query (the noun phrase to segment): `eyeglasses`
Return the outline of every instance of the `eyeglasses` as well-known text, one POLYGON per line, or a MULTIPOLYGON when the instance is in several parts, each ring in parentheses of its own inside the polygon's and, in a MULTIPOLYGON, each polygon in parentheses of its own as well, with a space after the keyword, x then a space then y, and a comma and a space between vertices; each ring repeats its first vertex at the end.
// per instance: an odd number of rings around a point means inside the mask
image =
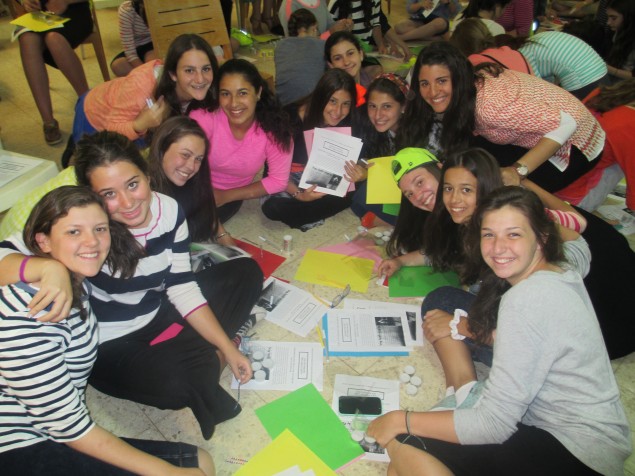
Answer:
POLYGON ((343 300, 347 297, 351 290, 350 284, 347 284, 347 285, 342 292, 334 298, 332 302, 330 307, 333 308, 337 307, 343 300))

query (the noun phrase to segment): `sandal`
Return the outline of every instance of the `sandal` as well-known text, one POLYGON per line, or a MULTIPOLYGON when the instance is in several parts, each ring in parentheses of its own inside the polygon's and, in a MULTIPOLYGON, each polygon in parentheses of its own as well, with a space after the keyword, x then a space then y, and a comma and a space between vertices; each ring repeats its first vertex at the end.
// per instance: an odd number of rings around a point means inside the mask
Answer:
POLYGON ((57 120, 53 119, 53 121, 49 123, 45 123, 43 126, 43 130, 46 143, 49 145, 54 145, 59 144, 62 140, 62 136, 59 128, 59 124, 57 120))

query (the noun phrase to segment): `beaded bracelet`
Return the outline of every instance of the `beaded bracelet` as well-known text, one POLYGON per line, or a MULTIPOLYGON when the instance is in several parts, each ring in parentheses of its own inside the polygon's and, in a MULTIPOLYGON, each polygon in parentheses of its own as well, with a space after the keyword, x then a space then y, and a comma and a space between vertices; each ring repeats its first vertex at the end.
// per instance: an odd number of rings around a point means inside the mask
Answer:
POLYGON ((33 257, 30 256, 26 256, 22 261, 19 270, 19 277, 20 281, 26 283, 27 281, 24 274, 27 262, 33 257))

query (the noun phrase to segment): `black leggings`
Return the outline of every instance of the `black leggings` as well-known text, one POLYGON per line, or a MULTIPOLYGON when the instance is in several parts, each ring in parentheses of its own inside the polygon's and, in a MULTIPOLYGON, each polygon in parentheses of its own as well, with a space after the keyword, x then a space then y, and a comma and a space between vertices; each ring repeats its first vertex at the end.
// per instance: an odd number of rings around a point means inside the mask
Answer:
POLYGON ((632 251, 626 238, 601 218, 576 207, 576 211, 587 220, 587 226, 582 235, 587 242, 592 256, 590 270, 584 282, 598 319, 610 359, 621 357, 635 351, 635 320, 633 311, 632 294, 635 289, 635 252, 632 251))
MULTIPOLYGON (((48 440, 36 444, 0 453, 0 464, 3 476, 66 476, 70 475, 115 476, 132 475, 132 473, 123 470, 75 450, 64 444, 48 440)), ((198 448, 192 445, 175 442, 144 440, 125 438, 120 438, 130 445, 146 453, 153 455, 178 467, 198 468, 198 448)))
POLYGON ((409 435, 401 435, 397 437, 399 441, 423 450, 437 458, 451 470, 455 476, 537 476, 557 476, 568 475, 583 476, 600 475, 575 457, 552 435, 544 430, 519 423, 517 430, 506 442, 499 444, 463 445, 426 438, 420 438, 409 435))
POLYGON ((269 220, 280 221, 292 228, 299 228, 304 225, 316 222, 330 217, 350 207, 352 200, 353 193, 349 193, 344 197, 340 197, 328 195, 313 201, 305 202, 292 198, 286 194, 277 194, 270 197, 262 204, 262 209, 263 213, 269 220))
MULTIPOLYGON (((554 165, 547 161, 541 165, 529 175, 529 178, 544 189, 551 193, 555 193, 569 185, 592 169, 598 163, 601 158, 601 154, 590 162, 577 147, 572 146, 570 155, 569 166, 562 172, 557 169, 554 165)), ((480 136, 476 136, 471 141, 471 145, 475 147, 480 147, 488 151, 494 156, 501 167, 511 166, 515 162, 519 160, 527 151, 525 148, 509 144, 495 144, 480 136)))
MULTIPOLYGON (((235 401, 218 383, 221 370, 216 348, 203 339, 180 315, 166 297, 154 319, 146 327, 127 335, 104 343, 99 346, 98 357, 89 381, 98 390, 109 395, 164 409, 178 409, 189 407, 198 421, 205 439, 211 438, 215 425, 237 415, 240 410, 235 401), (185 328, 175 337, 155 345, 150 345, 151 341, 174 323, 182 324, 185 328)), ((253 259, 244 258, 221 263, 196 274, 196 278, 203 294, 230 339, 246 320, 262 289, 263 274, 253 259)))

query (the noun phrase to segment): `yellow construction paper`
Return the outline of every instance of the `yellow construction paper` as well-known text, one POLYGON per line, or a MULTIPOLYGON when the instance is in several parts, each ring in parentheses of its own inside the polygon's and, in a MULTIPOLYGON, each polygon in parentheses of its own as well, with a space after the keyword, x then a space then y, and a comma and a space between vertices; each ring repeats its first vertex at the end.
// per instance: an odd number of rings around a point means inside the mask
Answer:
POLYGON ((367 196, 366 202, 370 204, 397 204, 401 203, 401 192, 394 180, 391 170, 391 164, 394 157, 386 157, 376 158, 369 161, 370 162, 376 164, 368 169, 367 196))
POLYGON ((366 293, 369 281, 371 277, 374 265, 374 261, 371 259, 360 258, 333 253, 314 250, 307 250, 295 276, 296 280, 317 284, 339 288, 345 288, 348 283, 355 292, 366 293))
POLYGON ((65 22, 69 21, 69 18, 65 18, 59 16, 41 12, 30 12, 19 17, 10 22, 11 24, 23 27, 34 32, 41 32, 62 27, 65 22))
POLYGON ((234 476, 271 476, 296 465, 303 471, 312 469, 317 476, 336 476, 336 473, 332 470, 296 437, 289 429, 285 430, 267 446, 252 458, 249 462, 236 472, 234 476))

